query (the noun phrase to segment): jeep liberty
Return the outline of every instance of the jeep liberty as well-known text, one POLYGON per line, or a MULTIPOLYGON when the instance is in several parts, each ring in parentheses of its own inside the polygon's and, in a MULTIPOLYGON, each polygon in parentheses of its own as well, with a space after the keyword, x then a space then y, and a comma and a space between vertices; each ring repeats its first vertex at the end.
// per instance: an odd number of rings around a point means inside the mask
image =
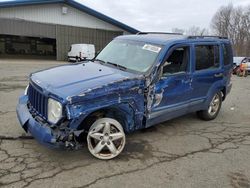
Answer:
POLYGON ((198 117, 204 120, 214 120, 219 113, 222 103, 226 98, 232 87, 231 78, 233 63, 233 54, 230 42, 227 38, 207 36, 188 36, 164 33, 139 33, 135 35, 126 35, 117 37, 112 41, 91 61, 64 65, 33 73, 29 76, 29 83, 17 106, 17 115, 23 129, 28 132, 39 142, 50 147, 62 148, 79 148, 86 139, 89 152, 98 159, 110 159, 120 155, 126 143, 126 134, 137 130, 146 128, 168 120, 188 113, 197 112, 198 117))

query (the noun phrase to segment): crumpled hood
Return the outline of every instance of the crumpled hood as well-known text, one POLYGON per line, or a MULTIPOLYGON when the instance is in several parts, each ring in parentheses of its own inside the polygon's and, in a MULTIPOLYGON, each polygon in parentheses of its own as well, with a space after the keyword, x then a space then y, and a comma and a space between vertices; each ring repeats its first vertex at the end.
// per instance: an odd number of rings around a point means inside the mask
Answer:
POLYGON ((127 72, 114 68, 96 63, 90 62, 82 64, 72 64, 64 65, 48 69, 31 74, 31 80, 39 86, 47 91, 48 91, 65 99, 69 96, 77 95, 91 89, 100 87, 108 84, 114 82, 122 80, 131 79, 138 77, 138 75, 127 72))

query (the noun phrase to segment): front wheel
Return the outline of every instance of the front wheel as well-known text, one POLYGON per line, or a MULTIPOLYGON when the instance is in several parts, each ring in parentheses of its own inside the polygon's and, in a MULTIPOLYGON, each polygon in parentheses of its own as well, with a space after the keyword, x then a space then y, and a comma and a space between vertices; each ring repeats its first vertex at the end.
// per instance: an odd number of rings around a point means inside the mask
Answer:
POLYGON ((125 134, 123 130, 122 126, 119 122, 114 119, 110 118, 101 118, 94 122, 90 128, 87 137, 88 148, 90 153, 97 158, 107 160, 107 159, 111 159, 119 155, 122 151, 125 145, 125 134))
POLYGON ((213 97, 209 105, 207 110, 198 111, 197 113, 198 117, 199 117, 204 120, 212 120, 216 118, 220 110, 222 102, 222 96, 221 92, 217 92, 213 97))

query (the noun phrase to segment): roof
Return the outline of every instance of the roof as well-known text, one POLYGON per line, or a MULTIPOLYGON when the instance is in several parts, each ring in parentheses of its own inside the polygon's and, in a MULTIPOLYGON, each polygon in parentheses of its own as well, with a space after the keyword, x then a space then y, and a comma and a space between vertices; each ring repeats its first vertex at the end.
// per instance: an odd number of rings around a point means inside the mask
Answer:
POLYGON ((223 37, 215 36, 189 36, 180 34, 172 33, 158 33, 156 32, 150 33, 142 32, 144 33, 139 33, 136 35, 126 35, 115 37, 118 39, 132 40, 137 41, 151 43, 155 44, 164 45, 168 44, 169 42, 180 41, 189 41, 208 42, 209 42, 228 41, 230 41, 229 40, 223 37))
POLYGON ((79 10, 84 12, 97 18, 111 24, 116 26, 124 30, 133 34, 140 32, 136 29, 131 27, 112 18, 103 14, 88 7, 73 0, 8 0, 4 1, 1 1, 0 4, 0 8, 14 7, 19 6, 32 5, 47 4, 60 3, 64 3, 79 10))
POLYGON ((151 43, 155 44, 164 45, 170 41, 175 40, 182 40, 187 39, 187 36, 183 35, 167 34, 141 34, 137 35, 130 35, 118 36, 117 39, 124 39, 138 41, 151 43))

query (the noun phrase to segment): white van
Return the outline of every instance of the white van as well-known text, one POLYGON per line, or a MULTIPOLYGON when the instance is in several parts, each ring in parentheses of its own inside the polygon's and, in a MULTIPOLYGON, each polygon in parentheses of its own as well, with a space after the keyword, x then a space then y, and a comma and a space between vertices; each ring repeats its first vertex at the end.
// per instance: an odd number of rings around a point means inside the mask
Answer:
POLYGON ((70 47, 70 49, 68 53, 68 61, 81 61, 87 59, 93 59, 95 56, 95 46, 92 44, 72 44, 70 47))

